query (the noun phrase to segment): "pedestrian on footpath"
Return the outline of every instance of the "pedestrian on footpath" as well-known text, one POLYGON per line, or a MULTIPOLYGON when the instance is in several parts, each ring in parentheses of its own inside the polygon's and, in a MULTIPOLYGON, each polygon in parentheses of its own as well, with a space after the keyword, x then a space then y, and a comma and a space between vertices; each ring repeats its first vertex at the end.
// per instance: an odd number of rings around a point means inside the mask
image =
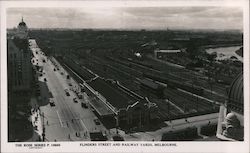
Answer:
POLYGON ((70 138, 70 133, 68 136, 69 140, 70 138))
POLYGON ((48 126, 48 122, 47 120, 47 124, 48 126))

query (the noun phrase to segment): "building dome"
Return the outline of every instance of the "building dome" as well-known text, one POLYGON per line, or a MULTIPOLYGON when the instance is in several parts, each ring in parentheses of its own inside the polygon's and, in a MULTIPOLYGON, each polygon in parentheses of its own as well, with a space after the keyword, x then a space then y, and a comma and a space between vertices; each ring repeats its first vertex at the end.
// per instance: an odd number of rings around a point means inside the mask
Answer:
POLYGON ((243 92, 243 74, 242 72, 235 78, 230 86, 228 93, 228 97, 227 106, 228 109, 239 113, 242 114, 243 114, 244 107, 243 106, 244 99, 243 92))
POLYGON ((225 119, 226 123, 229 124, 236 126, 239 126, 240 124, 240 123, 237 117, 234 113, 228 113, 225 119))
POLYGON ((240 124, 240 122, 237 117, 234 113, 228 113, 225 119, 224 126, 225 124, 225 130, 223 130, 223 135, 228 138, 235 139, 233 140, 238 140, 242 141, 244 138, 244 129, 240 124))
POLYGON ((26 26, 26 23, 22 21, 22 22, 19 23, 19 26, 26 26))
POLYGON ((19 23, 17 27, 16 36, 14 37, 21 39, 27 39, 28 37, 28 28, 26 24, 23 20, 23 17, 20 23, 19 23))
POLYGON ((26 27, 26 23, 23 21, 23 17, 21 21, 18 26, 19 27, 26 27))

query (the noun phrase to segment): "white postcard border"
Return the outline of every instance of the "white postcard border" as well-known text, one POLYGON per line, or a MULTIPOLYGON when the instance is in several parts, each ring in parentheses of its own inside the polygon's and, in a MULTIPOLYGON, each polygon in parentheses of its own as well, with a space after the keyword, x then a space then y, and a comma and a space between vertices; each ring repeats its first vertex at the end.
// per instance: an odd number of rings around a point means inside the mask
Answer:
MULTIPOLYGON (((4 152, 177 152, 245 152, 249 152, 249 58, 249 1, 247 0, 236 1, 220 0, 207 0, 203 1, 193 0, 189 1, 181 0, 174 1, 171 0, 167 1, 73 1, 75 2, 69 1, 0 1, 1 19, 1 90, 1 150, 4 152), (244 119, 245 123, 244 127, 245 137, 245 142, 224 142, 220 141, 204 142, 199 142, 193 141, 189 142, 150 142, 146 141, 124 142, 119 142, 117 143, 135 144, 139 145, 135 147, 127 146, 88 146, 81 146, 87 143, 95 143, 93 142, 43 142, 11 143, 7 142, 7 78, 7 74, 6 29, 6 9, 10 7, 111 7, 152 7, 175 6, 236 6, 243 7, 244 13, 243 19, 244 25, 244 97, 244 119), (153 144, 158 143, 166 144, 166 146, 151 147, 141 146, 142 144, 146 144, 151 143, 153 144), (37 147, 32 148, 24 147, 24 144, 32 144, 33 146, 36 144, 44 144, 47 146, 41 148, 37 147), (52 144, 60 144, 60 147, 53 147, 52 144), (167 144, 176 144, 176 146, 167 146, 167 144), (22 144, 21 148, 19 144, 22 144)), ((114 144, 118 142, 103 142, 104 143, 109 143, 114 144)), ((97 145, 103 143, 101 142, 96 142, 97 145)))

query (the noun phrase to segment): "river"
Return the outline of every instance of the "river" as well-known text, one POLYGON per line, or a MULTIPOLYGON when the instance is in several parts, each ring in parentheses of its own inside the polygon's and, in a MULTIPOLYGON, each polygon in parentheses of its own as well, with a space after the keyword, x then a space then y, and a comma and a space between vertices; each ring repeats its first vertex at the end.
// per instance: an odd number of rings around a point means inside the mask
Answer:
POLYGON ((217 58, 215 59, 220 60, 228 59, 233 56, 237 57, 238 60, 243 62, 243 57, 242 57, 235 53, 237 52, 234 52, 243 46, 233 46, 231 47, 224 47, 212 48, 206 49, 206 52, 210 54, 214 52, 218 53, 217 54, 217 58))

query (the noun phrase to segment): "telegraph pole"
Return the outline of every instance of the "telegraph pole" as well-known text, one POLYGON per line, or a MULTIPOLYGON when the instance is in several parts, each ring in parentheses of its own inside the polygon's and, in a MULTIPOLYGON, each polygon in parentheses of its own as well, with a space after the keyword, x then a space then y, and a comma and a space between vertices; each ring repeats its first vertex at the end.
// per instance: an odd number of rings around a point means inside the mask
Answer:
POLYGON ((44 117, 44 113, 43 111, 41 117, 42 115, 42 129, 43 127, 42 134, 42 141, 45 141, 45 128, 44 117))

